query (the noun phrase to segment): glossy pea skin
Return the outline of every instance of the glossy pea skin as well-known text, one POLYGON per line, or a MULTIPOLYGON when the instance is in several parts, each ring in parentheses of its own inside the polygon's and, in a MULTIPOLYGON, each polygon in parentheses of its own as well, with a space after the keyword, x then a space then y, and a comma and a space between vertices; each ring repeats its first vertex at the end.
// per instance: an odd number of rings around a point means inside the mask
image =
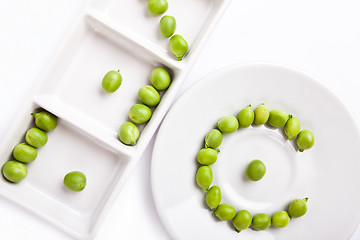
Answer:
POLYGON ((268 121, 270 113, 268 108, 264 105, 266 104, 262 104, 256 108, 254 112, 254 120, 255 124, 259 125, 263 125, 264 124, 268 121))
POLYGON ((119 69, 118 71, 112 70, 105 74, 102 81, 102 87, 104 91, 108 93, 112 93, 116 91, 120 86, 122 82, 122 77, 120 73, 119 74, 119 69))
POLYGON ((265 164, 261 161, 256 159, 256 160, 251 161, 248 165, 246 169, 246 175, 248 179, 254 181, 258 181, 262 179, 266 172, 266 168, 265 164))
POLYGON ((30 114, 35 117, 35 123, 38 128, 44 131, 50 131, 54 130, 57 126, 57 117, 52 114, 48 112, 44 111, 36 113, 34 113, 30 114))
POLYGON ((272 219, 271 220, 272 224, 274 227, 283 228, 287 226, 290 220, 290 218, 287 212, 285 211, 279 211, 272 215, 272 219))
POLYGON ((260 230, 264 230, 270 227, 271 223, 271 219, 269 215, 264 213, 259 213, 261 214, 254 215, 252 221, 252 225, 255 229, 260 230))
POLYGON ((148 8, 149 13, 155 16, 161 15, 162 14, 166 12, 168 8, 168 4, 167 0, 149 0, 147 6, 147 10, 148 8))
POLYGON ((217 217, 221 220, 223 221, 227 221, 233 219, 235 217, 236 213, 236 212, 235 208, 230 205, 226 204, 220 204, 216 209, 213 214, 213 215, 217 217))
POLYGON ((174 33, 176 29, 176 21, 174 17, 172 16, 168 16, 166 15, 161 18, 159 26, 160 32, 163 37, 167 38, 171 37, 174 33))
POLYGON ((161 67, 159 67, 154 69, 153 69, 150 75, 150 81, 155 88, 160 91, 163 90, 167 89, 170 85, 171 81, 171 78, 167 70, 161 67))
POLYGON ((178 61, 182 61, 183 57, 186 53, 188 50, 188 44, 186 40, 180 35, 176 34, 171 37, 169 42, 170 48, 170 49, 175 56, 176 56, 178 61))
POLYGON ((217 122, 217 126, 222 133, 226 134, 235 132, 238 128, 239 127, 239 123, 236 117, 232 116, 226 116, 222 118, 217 122))
POLYGON ((160 101, 160 96, 156 89, 152 86, 148 85, 141 87, 138 92, 138 99, 144 104, 150 107, 154 107, 158 105, 160 101))
POLYGON ((205 147, 210 148, 214 148, 212 149, 218 148, 221 144, 223 139, 223 135, 222 134, 219 130, 215 129, 212 129, 206 134, 205 139, 205 147))
POLYGON ((135 123, 137 124, 141 124, 145 123, 149 121, 152 115, 150 108, 142 104, 134 104, 130 109, 128 113, 129 118, 135 123))
POLYGON ((16 145, 13 150, 13 155, 16 160, 26 163, 31 162, 35 160, 37 156, 37 149, 25 143, 21 143, 17 145, 16 145))
POLYGON ((254 113, 252 109, 250 104, 249 106, 243 109, 239 112, 238 117, 240 127, 245 128, 249 127, 253 122, 254 120, 254 113))
POLYGON ((217 158, 217 155, 218 151, 214 149, 210 148, 204 148, 200 150, 197 155, 197 160, 200 164, 205 165, 210 165, 216 162, 217 158))
POLYGON ((201 166, 197 171, 196 175, 196 179, 198 186, 202 188, 207 191, 213 180, 213 176, 212 169, 208 166, 201 166))
POLYGON ((2 173, 3 171, 3 176, 8 180, 15 183, 19 182, 26 177, 27 173, 27 166, 23 163, 17 161, 13 161, 13 160, 5 163, 3 166, 2 173))
POLYGON ((139 130, 137 126, 130 122, 125 122, 120 126, 119 133, 119 138, 121 142, 127 145, 136 145, 136 142, 139 137, 139 130))
POLYGON ((233 217, 232 223, 235 228, 236 231, 239 232, 246 229, 251 225, 252 221, 252 215, 246 210, 242 210, 238 212, 234 218, 233 217))
POLYGON ((72 191, 79 192, 83 190, 85 188, 86 184, 86 177, 82 172, 76 171, 72 171, 65 175, 63 182, 65 187, 72 191))
POLYGON ((287 136, 289 141, 290 141, 299 134, 300 130, 300 122, 298 118, 292 116, 292 117, 288 118, 290 119, 286 122, 284 129, 284 131, 287 136))
POLYGON ((291 115, 286 114, 283 110, 272 110, 270 113, 268 121, 269 124, 274 127, 280 127, 284 126, 291 115))
POLYGON ((290 217, 293 218, 298 218, 306 214, 307 210, 307 204, 308 198, 303 198, 305 199, 296 199, 291 202, 288 208, 288 212, 290 217))
POLYGON ((219 187, 217 186, 213 186, 207 191, 206 196, 206 202, 208 206, 211 210, 215 209, 220 204, 222 196, 221 195, 221 191, 219 187))
POLYGON ((27 143, 32 146, 36 148, 39 148, 43 146, 47 143, 48 138, 46 133, 43 131, 37 128, 32 128, 28 130, 25 137, 27 143))
POLYGON ((315 141, 315 140, 314 136, 312 132, 308 130, 302 130, 298 135, 296 141, 298 147, 300 152, 302 152, 305 150, 309 149, 314 145, 315 141))

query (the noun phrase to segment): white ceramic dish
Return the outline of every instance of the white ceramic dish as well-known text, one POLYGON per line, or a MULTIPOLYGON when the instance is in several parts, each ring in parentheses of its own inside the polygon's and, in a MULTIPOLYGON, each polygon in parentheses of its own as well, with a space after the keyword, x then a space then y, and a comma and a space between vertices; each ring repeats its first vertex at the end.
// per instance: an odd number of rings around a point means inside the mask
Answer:
POLYGON ((0 146, 0 154, 7 157, 1 159, 1 165, 12 158, 12 151, 14 146, 24 141, 24 134, 35 122, 29 114, 38 109, 45 109, 58 117, 59 125, 54 131, 49 133, 49 142, 39 150, 37 159, 28 165, 29 170, 26 178, 18 184, 12 184, 3 180, 0 186, 0 194, 38 214, 77 238, 85 239, 92 238, 139 157, 145 149, 171 104, 207 38, 228 5, 230 0, 169 1, 169 11, 165 14, 173 14, 178 20, 178 33, 183 34, 189 41, 190 50, 182 62, 178 62, 167 47, 168 39, 161 39, 158 29, 158 23, 161 17, 147 15, 146 1, 103 1, 93 0, 74 23, 72 28, 56 55, 38 82, 8 133, 0 146), (161 102, 154 111, 151 120, 145 125, 139 127, 141 134, 136 146, 126 146, 118 140, 118 130, 121 124, 128 120, 127 112, 133 104, 138 103, 137 94, 139 88, 150 83, 149 79, 150 73, 157 65, 168 69, 172 77, 172 82, 169 89, 161 93, 161 102), (65 174, 73 170, 83 171, 87 177, 87 186, 83 192, 73 193, 65 189, 62 183, 65 174), (114 94, 106 94, 101 87, 101 79, 108 70, 120 69, 123 79, 122 86, 114 94), (191 6, 191 15, 186 15, 189 3, 191 6))
POLYGON ((190 88, 174 105, 165 118, 158 133, 153 151, 151 176, 154 201, 162 221, 173 239, 264 239, 349 239, 360 223, 360 177, 359 172, 360 164, 358 160, 360 139, 359 125, 342 101, 327 87, 311 76, 290 67, 273 64, 254 63, 229 67, 209 75, 190 88), (255 107, 264 102, 270 109, 282 109, 300 119, 302 129, 312 130, 315 136, 315 144, 313 148, 302 153, 298 152, 295 145, 286 140, 281 129, 274 129, 263 126, 252 126, 224 136, 217 162, 212 167, 214 175, 213 185, 218 185, 222 191, 222 203, 232 204, 237 210, 246 209, 253 214, 264 212, 270 214, 280 210, 285 210, 292 199, 308 197, 308 212, 304 217, 291 220, 288 226, 283 229, 270 228, 264 231, 245 230, 240 233, 235 232, 230 222, 222 222, 215 219, 205 205, 205 192, 198 187, 195 180, 197 168, 196 154, 203 147, 205 134, 216 126, 216 122, 222 117, 228 115, 237 116, 238 112, 249 104, 255 107), (245 168, 250 161, 257 158, 261 159, 267 167, 267 172, 260 182, 248 182, 244 176, 245 168))

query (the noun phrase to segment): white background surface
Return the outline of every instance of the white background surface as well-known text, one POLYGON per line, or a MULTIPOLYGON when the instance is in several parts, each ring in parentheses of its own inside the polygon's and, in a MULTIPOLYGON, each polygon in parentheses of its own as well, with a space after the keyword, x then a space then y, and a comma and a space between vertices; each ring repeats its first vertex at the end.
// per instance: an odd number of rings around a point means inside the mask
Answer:
MULTIPOLYGON (((360 96, 358 92, 360 88, 360 1, 356 0, 316 0, 289 1, 285 0, 257 0, 251 1, 233 0, 205 46, 179 94, 183 93, 193 83, 206 74, 227 65, 256 60, 262 60, 287 64, 315 75, 331 87, 345 102, 356 115, 360 117, 360 96)), ((55 1, 35 0, 31 1, 17 0, 4 2, 0 8, 0 106, 1 110, 0 127, 0 142, 30 90, 34 82, 44 68, 66 33, 73 19, 86 4, 84 0, 69 0, 55 1)), ((95 239, 169 239, 169 238, 158 217, 153 203, 150 182, 150 168, 153 139, 120 194, 95 239)), ((70 237, 27 211, 0 197, 0 239, 71 239, 70 237)))

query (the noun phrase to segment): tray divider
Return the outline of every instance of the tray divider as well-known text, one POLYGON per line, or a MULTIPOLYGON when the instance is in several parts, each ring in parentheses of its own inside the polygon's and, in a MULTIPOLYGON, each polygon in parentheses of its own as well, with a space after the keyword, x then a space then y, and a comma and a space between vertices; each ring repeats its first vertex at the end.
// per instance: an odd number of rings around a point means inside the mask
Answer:
POLYGON ((168 51, 160 52, 145 41, 138 37, 131 31, 124 27, 115 23, 106 17, 103 13, 98 11, 95 9, 89 8, 87 12, 87 18, 90 22, 93 27, 99 32, 103 29, 116 35, 116 38, 112 39, 116 41, 119 39, 123 40, 127 44, 133 46, 134 48, 141 49, 147 56, 153 60, 155 65, 158 61, 159 62, 173 69, 178 70, 183 70, 188 67, 186 62, 182 61, 180 62, 173 58, 169 56, 168 51))
POLYGON ((46 110, 52 113, 61 119, 64 120, 74 127, 78 129, 82 132, 90 136, 96 140, 100 142, 101 145, 105 144, 106 147, 118 153, 123 154, 131 158, 135 154, 137 146, 127 146, 121 143, 117 136, 117 132, 112 132, 113 137, 109 137, 109 134, 104 134, 105 131, 109 132, 109 130, 100 125, 94 121, 91 120, 79 112, 63 103, 57 98, 53 96, 44 95, 34 96, 34 101, 37 105, 46 110))

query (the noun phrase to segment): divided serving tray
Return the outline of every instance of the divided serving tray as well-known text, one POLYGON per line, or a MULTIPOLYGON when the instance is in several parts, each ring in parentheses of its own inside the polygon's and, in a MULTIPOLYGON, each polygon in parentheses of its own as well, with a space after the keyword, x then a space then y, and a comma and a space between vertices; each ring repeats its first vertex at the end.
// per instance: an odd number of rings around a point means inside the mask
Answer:
POLYGON ((175 34, 181 34, 189 43, 189 52, 180 63, 168 48, 168 39, 163 38, 159 33, 158 26, 161 16, 157 17, 152 16, 146 11, 147 0, 126 1, 122 0, 92 0, 74 23, 71 30, 41 78, 36 82, 36 86, 0 145, 1 165, 12 158, 12 149, 18 144, 25 141, 24 137, 27 130, 34 125, 34 120, 30 113, 43 109, 50 112, 58 117, 58 127, 48 134, 48 143, 38 150, 38 158, 33 162, 28 164, 28 173, 25 179, 16 184, 1 180, 0 195, 38 214, 78 239, 88 239, 93 237, 131 171, 151 139, 166 113, 215 25, 224 12, 231 0, 168 0, 170 9, 164 14, 174 16, 178 22, 175 34), (172 77, 172 82, 168 90, 161 92, 161 102, 154 110, 151 120, 146 124, 139 126, 140 136, 136 146, 126 146, 118 140, 118 129, 123 122, 128 121, 128 111, 133 104, 138 103, 137 92, 140 87, 150 84, 149 77, 152 70, 160 66, 166 68, 172 77), (68 191, 63 185, 63 178, 69 171, 81 171, 87 176, 87 185, 83 192, 77 193, 68 191), (105 93, 101 87, 102 78, 107 71, 119 69, 123 79, 122 84, 116 92, 111 94, 105 93))

